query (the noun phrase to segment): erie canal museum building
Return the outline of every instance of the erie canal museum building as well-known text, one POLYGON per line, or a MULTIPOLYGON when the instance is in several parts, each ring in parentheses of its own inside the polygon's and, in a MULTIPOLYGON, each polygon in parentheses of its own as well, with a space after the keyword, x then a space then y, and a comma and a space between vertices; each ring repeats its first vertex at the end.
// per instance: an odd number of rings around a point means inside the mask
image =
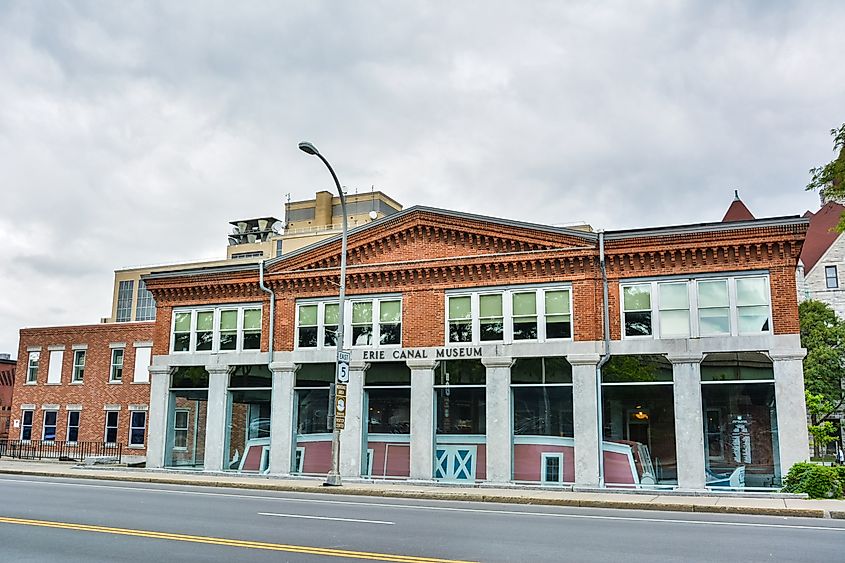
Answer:
MULTIPOLYGON (((809 457, 795 271, 809 221, 787 217, 603 232, 534 224, 419 206, 390 212, 349 232, 344 349, 351 351, 339 469, 344 478, 624 487, 666 487, 686 490, 775 488, 792 464, 809 457)), ((150 467, 295 475, 326 474, 331 460, 330 388, 335 378, 341 236, 336 234, 268 259, 153 271, 140 277, 151 320, 21 330, 10 439, 123 442, 150 467)), ((142 298, 130 302, 140 311, 142 298)))

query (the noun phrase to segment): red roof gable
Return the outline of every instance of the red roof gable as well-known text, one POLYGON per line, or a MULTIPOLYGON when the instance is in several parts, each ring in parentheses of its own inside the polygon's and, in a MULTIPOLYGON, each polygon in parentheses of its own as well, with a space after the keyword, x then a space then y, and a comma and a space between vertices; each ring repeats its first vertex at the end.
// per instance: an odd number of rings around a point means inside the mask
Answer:
POLYGON ((746 206, 739 198, 737 190, 735 193, 735 198, 731 204, 721 222, 731 222, 738 221, 755 220, 754 216, 746 206))
POLYGON ((838 237, 840 233, 834 230, 845 208, 842 204, 834 202, 828 202, 817 212, 813 214, 808 211, 805 217, 809 217, 810 223, 800 257, 804 265, 805 271, 808 274, 822 256, 838 237))

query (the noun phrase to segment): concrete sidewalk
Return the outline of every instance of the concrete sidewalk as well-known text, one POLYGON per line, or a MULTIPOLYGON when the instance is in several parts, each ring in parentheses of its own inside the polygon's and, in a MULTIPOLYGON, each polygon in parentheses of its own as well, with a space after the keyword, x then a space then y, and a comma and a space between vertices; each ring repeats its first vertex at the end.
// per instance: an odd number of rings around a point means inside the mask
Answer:
POLYGON ((121 467, 101 467, 80 466, 69 463, 0 459, 0 474, 114 480, 134 482, 234 488, 259 490, 459 501, 490 502, 517 504, 713 513, 721 513, 845 519, 845 500, 812 500, 783 496, 746 496, 720 493, 711 496, 639 491, 574 491, 543 488, 499 488, 488 486, 469 487, 431 483, 410 483, 402 481, 346 481, 342 487, 323 487, 321 478, 285 478, 270 476, 141 469, 121 467))

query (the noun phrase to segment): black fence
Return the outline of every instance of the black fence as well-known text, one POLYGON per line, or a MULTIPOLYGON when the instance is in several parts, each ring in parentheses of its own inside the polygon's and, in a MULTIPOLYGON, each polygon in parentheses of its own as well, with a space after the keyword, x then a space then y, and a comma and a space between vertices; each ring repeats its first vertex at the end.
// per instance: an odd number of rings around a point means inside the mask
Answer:
POLYGON ((52 459, 76 461, 81 461, 93 457, 103 457, 116 458, 116 462, 121 463, 123 444, 112 444, 100 442, 77 442, 30 440, 0 440, 0 456, 22 459, 52 459))

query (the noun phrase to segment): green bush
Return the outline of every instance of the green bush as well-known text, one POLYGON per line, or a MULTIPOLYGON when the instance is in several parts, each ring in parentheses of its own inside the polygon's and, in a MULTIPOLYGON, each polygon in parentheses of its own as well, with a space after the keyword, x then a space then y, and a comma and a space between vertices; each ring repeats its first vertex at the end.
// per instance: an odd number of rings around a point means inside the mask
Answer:
POLYGON ((845 481, 845 467, 828 467, 806 462, 798 462, 791 467, 784 481, 783 492, 796 493, 805 493, 811 498, 841 498, 845 481))

